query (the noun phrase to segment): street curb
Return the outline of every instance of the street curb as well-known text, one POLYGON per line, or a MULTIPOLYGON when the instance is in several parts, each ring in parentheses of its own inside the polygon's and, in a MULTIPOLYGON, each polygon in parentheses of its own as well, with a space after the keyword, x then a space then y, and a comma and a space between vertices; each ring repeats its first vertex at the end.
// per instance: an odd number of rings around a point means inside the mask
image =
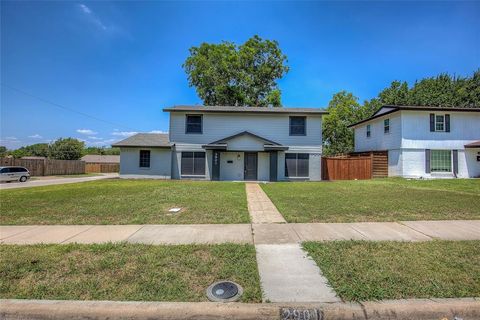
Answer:
POLYGON ((464 298, 462 299, 426 299, 392 300, 376 302, 352 303, 332 303, 328 304, 314 303, 274 303, 252 304, 245 303, 181 302, 138 302, 51 300, 22 300, 10 299, 0 300, 0 319, 11 320, 27 319, 36 320, 54 320, 58 319, 87 320, 105 320, 110 319, 137 320, 208 319, 297 319, 340 320, 444 320, 460 319, 465 320, 480 319, 480 298, 464 298))

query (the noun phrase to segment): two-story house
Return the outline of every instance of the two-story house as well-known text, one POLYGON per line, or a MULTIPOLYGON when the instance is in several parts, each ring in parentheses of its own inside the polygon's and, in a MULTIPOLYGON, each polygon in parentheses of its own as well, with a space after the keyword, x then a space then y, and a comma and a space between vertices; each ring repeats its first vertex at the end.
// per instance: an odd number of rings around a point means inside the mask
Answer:
POLYGON ((112 145, 121 148, 120 165, 120 177, 144 177, 172 179, 239 180, 275 181, 280 180, 321 180, 322 128, 322 117, 327 112, 317 108, 281 108, 214 106, 175 106, 163 110, 170 113, 169 134, 138 134, 112 145))
POLYGON ((355 151, 359 152, 388 150, 388 170, 389 176, 397 176, 417 178, 429 178, 458 177, 463 178, 480 176, 480 108, 451 108, 408 106, 387 106, 382 107, 369 118, 351 125, 354 130, 355 151))

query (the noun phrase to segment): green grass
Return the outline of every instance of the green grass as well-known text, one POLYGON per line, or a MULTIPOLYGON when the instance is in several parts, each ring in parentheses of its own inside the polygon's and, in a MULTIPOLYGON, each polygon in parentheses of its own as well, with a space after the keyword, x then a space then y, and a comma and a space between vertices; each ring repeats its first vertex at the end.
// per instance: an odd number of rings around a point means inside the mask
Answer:
POLYGON ((53 186, 4 190, 0 192, 1 202, 0 225, 55 224, 162 224, 249 223, 249 218, 246 201, 245 187, 243 183, 217 182, 138 180, 109 179, 105 180, 53 186), (180 207, 184 209, 178 214, 170 214, 167 210, 173 207, 180 207))
POLYGON ((425 181, 387 178, 382 179, 355 181, 313 182, 284 182, 261 185, 263 189, 281 212, 288 222, 350 222, 373 221, 426 220, 465 219, 480 219, 480 180, 435 180, 425 181))
POLYGON ((71 245, 30 245, 26 246, 8 245, 0 245, 0 298, 35 299, 117 300, 172 301, 206 301, 205 290, 213 282, 225 279, 235 281, 244 288, 242 302, 261 302, 261 293, 254 246, 233 244, 211 245, 154 246, 149 245, 129 244, 71 245))
POLYGON ((386 299, 472 297, 480 297, 480 241, 435 241, 415 243, 397 242, 338 241, 321 243, 309 242, 303 243, 304 247, 316 262, 333 288, 342 299, 349 301, 362 301, 386 299))

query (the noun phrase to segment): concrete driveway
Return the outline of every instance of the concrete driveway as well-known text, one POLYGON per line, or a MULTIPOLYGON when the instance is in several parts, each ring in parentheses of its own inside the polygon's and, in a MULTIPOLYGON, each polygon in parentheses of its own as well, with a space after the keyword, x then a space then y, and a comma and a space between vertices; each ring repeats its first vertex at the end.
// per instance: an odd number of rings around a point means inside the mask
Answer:
POLYGON ((0 183, 0 190, 22 188, 36 187, 43 186, 54 185, 75 183, 99 180, 113 178, 117 178, 119 173, 103 173, 103 174, 96 176, 79 177, 71 178, 59 178, 54 176, 50 179, 46 178, 39 180, 30 180, 26 182, 22 183, 20 182, 0 183))

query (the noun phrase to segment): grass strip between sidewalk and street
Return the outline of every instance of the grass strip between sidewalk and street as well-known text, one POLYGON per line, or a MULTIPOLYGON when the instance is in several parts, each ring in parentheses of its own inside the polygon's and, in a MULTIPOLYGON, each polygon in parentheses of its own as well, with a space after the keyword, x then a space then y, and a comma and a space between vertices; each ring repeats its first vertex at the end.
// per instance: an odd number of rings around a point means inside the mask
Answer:
POLYGON ((241 302, 261 302, 261 291, 254 247, 250 245, 227 244, 215 245, 196 245, 162 246, 131 244, 109 244, 87 245, 72 244, 68 245, 0 245, 0 298, 31 299, 88 300, 183 301, 193 302, 206 301, 205 289, 215 281, 224 280, 235 281, 245 289, 241 302))
POLYGON ((317 264, 332 287, 342 299, 349 301, 363 301, 393 299, 424 298, 447 298, 480 297, 480 241, 438 241, 423 242, 379 242, 357 241, 311 242, 302 243, 305 249, 317 264))
POLYGON ((62 224, 218 224, 249 223, 249 217, 246 198, 245 187, 243 183, 199 181, 174 181, 109 179, 105 180, 51 186, 5 190, 1 190, 2 213, 0 217, 0 225, 30 225, 39 224, 43 225, 62 224), (169 213, 168 210, 174 207, 178 207, 182 209, 179 213, 169 213))
POLYGON ((410 180, 398 178, 351 181, 316 182, 283 182, 260 185, 287 221, 291 223, 340 222, 374 222, 420 220, 456 220, 460 219, 471 220, 480 219, 480 179, 436 180, 432 181, 420 180, 410 180))

